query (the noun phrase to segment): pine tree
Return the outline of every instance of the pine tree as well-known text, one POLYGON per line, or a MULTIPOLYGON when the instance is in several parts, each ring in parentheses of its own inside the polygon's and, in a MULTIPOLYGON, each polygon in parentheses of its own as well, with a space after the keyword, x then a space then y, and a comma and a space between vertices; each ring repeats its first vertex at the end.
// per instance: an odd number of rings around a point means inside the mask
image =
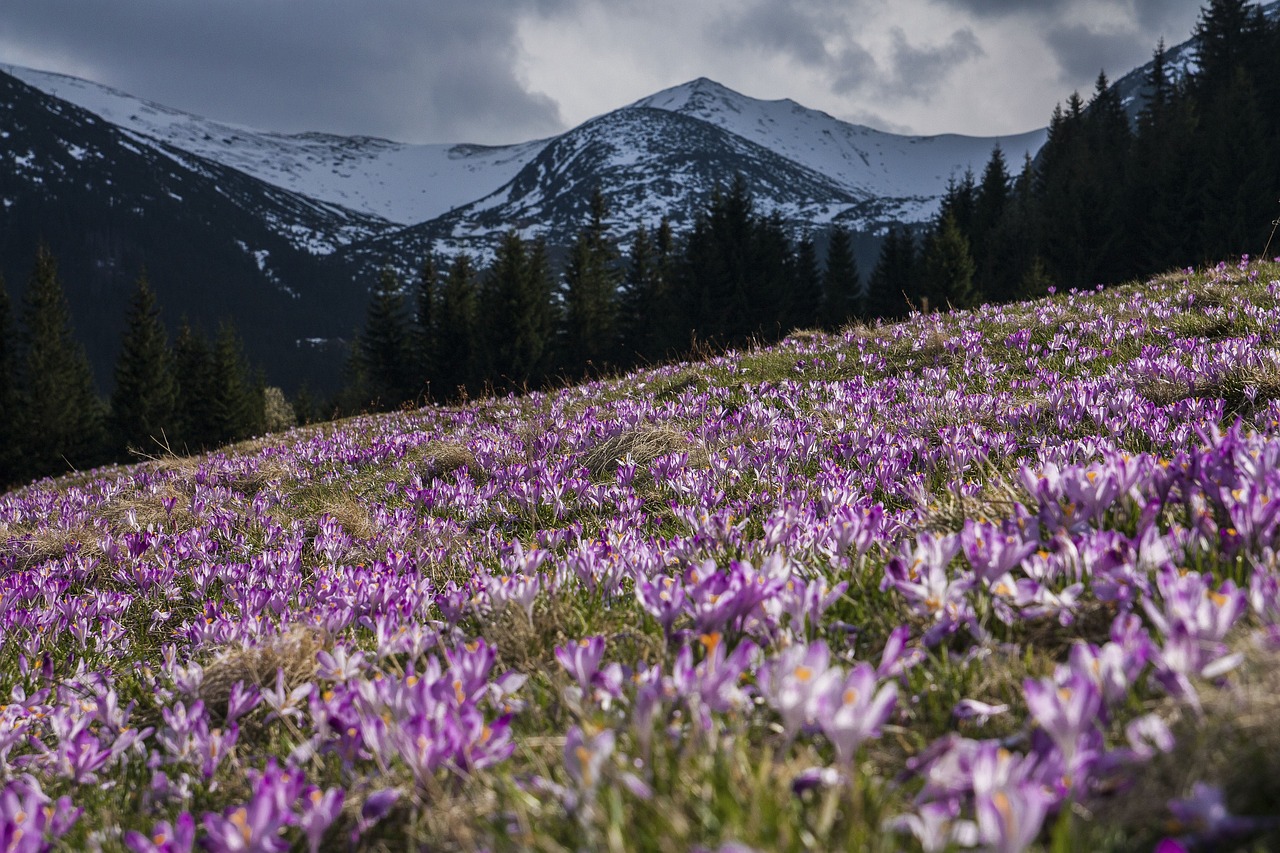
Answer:
POLYGON ((974 266, 967 241, 953 216, 949 213, 944 215, 927 237, 922 252, 922 279, 932 306, 939 310, 949 307, 964 308, 977 304, 977 295, 973 286, 974 266))
POLYGON ((641 223, 633 235, 619 301, 618 323, 619 327, 617 361, 619 365, 629 365, 654 355, 653 340, 659 273, 655 255, 656 251, 647 229, 641 223))
POLYGON ((998 302, 1008 301, 1029 296, 1024 287, 1028 272, 1037 261, 1038 243, 1040 235, 1038 202, 1035 193, 1035 170, 1031 156, 1027 153, 1021 173, 1015 180, 1000 218, 987 237, 987 248, 983 259, 975 259, 975 263, 979 263, 984 282, 982 291, 984 298, 998 302))
POLYGON ((822 271, 819 265, 815 243, 811 236, 806 235, 797 243, 789 273, 789 281, 787 305, 787 324, 789 328, 809 328, 818 324, 823 311, 824 292, 822 271))
POLYGON ((824 325, 833 329, 841 327, 859 314, 862 300, 860 276, 853 253, 851 236, 848 230, 838 225, 831 231, 823 280, 825 302, 824 309, 824 325))
POLYGON ((428 254, 419 271, 415 289, 415 314, 412 339, 417 376, 415 378, 415 393, 422 392, 429 396, 436 376, 439 355, 437 347, 437 320, 440 284, 440 264, 435 254, 428 254))
POLYGON ((97 463, 102 460, 105 441, 103 407, 94 390, 88 361, 83 349, 74 339, 70 323, 69 311, 54 259, 47 246, 41 246, 25 297, 23 348, 25 357, 20 377, 18 416, 19 443, 24 453, 21 473, 27 476, 52 474, 97 463))
POLYGON ((1145 80, 1146 99, 1139 113, 1127 171, 1125 217, 1132 230, 1130 250, 1134 266, 1140 270, 1153 270, 1186 265, 1197 258, 1193 240, 1196 223, 1188 213, 1194 208, 1185 176, 1192 171, 1188 143, 1193 134, 1193 124, 1186 99, 1173 87, 1168 78, 1165 46, 1161 40, 1153 56, 1152 67, 1145 80))
POLYGON ((915 284, 917 276, 917 263, 915 242, 910 232, 900 225, 891 225, 881 246, 877 262, 868 282, 865 313, 868 318, 896 319, 906 316, 909 306, 918 301, 915 284))
POLYGON ((790 288, 793 259, 793 249, 780 213, 775 212, 767 217, 756 217, 753 221, 752 233, 748 247, 749 253, 744 284, 744 308, 745 334, 759 336, 765 341, 775 340, 794 327, 788 316, 788 292, 790 288))
POLYGON ((698 339, 722 345, 744 342, 755 330, 750 318, 755 313, 748 304, 753 289, 750 282, 751 245, 755 230, 754 202, 742 175, 736 175, 728 191, 714 191, 707 209, 700 213, 687 239, 681 265, 681 291, 685 296, 683 308, 692 332, 698 339))
POLYGON ((21 455, 21 449, 17 444, 18 437, 16 421, 18 410, 17 382, 14 345, 16 340, 11 313, 11 305, 4 279, 0 275, 0 491, 18 480, 17 466, 21 455))
POLYGON ((134 451, 150 452, 169 446, 169 438, 175 437, 174 424, 177 391, 164 328, 154 294, 144 273, 138 278, 130 305, 120 354, 115 367, 115 384, 110 403, 109 430, 113 446, 118 454, 134 451))
POLYGON ((1085 113, 1084 130, 1088 148, 1088 168, 1085 206, 1089 213, 1085 229, 1091 253, 1086 282, 1114 281, 1141 271, 1133 268, 1129 222, 1125 222, 1125 190, 1131 142, 1130 124, 1117 90, 1111 87, 1105 73, 1100 72, 1095 85, 1095 91, 1085 113))
POLYGON ((661 220, 654 239, 655 257, 655 294, 648 320, 652 330, 650 357, 656 358, 675 353, 689 341, 691 324, 683 303, 676 293, 678 266, 680 262, 679 252, 669 219, 665 215, 661 220))
POLYGON ((372 292, 360 341, 360 351, 371 401, 375 406, 385 409, 398 407, 411 397, 415 362, 407 313, 397 276, 390 268, 383 268, 378 284, 372 292))
POLYGON ((210 431, 216 445, 240 440, 263 430, 262 416, 262 382, 251 375, 243 354, 243 347, 232 323, 224 322, 220 327, 218 336, 214 344, 210 369, 210 431))
POLYGON ((579 233, 570 251, 564 274, 562 294, 564 308, 563 365, 571 372, 578 372, 588 365, 599 367, 616 351, 618 301, 618 252, 608 235, 607 210, 602 194, 597 190, 591 198, 591 220, 579 233))
POLYGON ((972 253, 976 266, 975 289, 983 295, 992 295, 997 289, 997 269, 1002 261, 995 250, 996 234, 1009 204, 1011 183, 1002 149, 997 143, 984 170, 976 191, 973 223, 970 236, 972 253))
POLYGON ((212 354, 210 346, 203 334, 193 328, 184 316, 174 342, 171 358, 176 386, 176 439, 171 445, 172 449, 194 452, 215 446, 219 440, 214 431, 212 406, 212 354))
POLYGON ((1042 231, 1038 244, 1042 247, 1042 255, 1051 275, 1066 287, 1083 286, 1091 277, 1094 248, 1090 243, 1092 210, 1090 156, 1084 126, 1084 102, 1076 92, 1068 100, 1068 110, 1056 106, 1051 119, 1047 140, 1038 156, 1037 184, 1036 191, 1042 231))
POLYGON ((480 294, 481 339, 485 342, 484 353, 487 379, 507 389, 537 385, 548 375, 553 357, 556 325, 552 302, 553 285, 545 247, 540 241, 528 246, 514 230, 503 237, 480 294))
POLYGON ((971 169, 967 169, 958 181, 953 177, 949 180, 940 203, 938 221, 949 215, 954 221, 961 234, 968 240, 972 242, 977 216, 977 205, 978 191, 974 175, 971 169))
POLYGON ((437 341, 438 355, 436 373, 440 385, 439 391, 445 398, 478 390, 481 384, 477 319, 478 302, 476 273, 469 254, 463 253, 455 257, 443 282, 440 303, 437 341))
POLYGON ((1268 46, 1268 25, 1260 7, 1249 0, 1211 0, 1203 9, 1195 29, 1197 70, 1194 76, 1193 86, 1202 105, 1208 105, 1215 97, 1234 85, 1238 73, 1243 72, 1251 84, 1258 79, 1258 73, 1266 63, 1266 50, 1268 46))

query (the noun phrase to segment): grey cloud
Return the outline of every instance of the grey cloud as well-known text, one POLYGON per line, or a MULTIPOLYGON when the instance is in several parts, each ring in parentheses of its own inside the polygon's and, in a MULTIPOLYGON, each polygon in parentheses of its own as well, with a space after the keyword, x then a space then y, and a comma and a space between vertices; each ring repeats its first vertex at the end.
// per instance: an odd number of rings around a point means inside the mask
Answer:
POLYGON ((834 63, 832 69, 833 75, 830 86, 832 92, 841 96, 861 91, 875 90, 879 85, 881 74, 878 63, 870 53, 857 44, 849 44, 841 52, 834 63))
POLYGON ((1096 77, 1099 72, 1105 70, 1110 77, 1114 78, 1147 61, 1152 45, 1148 44, 1146 37, 1134 31, 1114 32, 1097 32, 1084 25, 1071 25, 1052 28, 1045 35, 1046 42, 1061 66, 1063 81, 1077 85, 1096 77))
POLYGON ((804 66, 817 67, 829 65, 834 58, 827 46, 825 36, 831 34, 832 28, 842 29, 841 19, 830 15, 815 2, 788 4, 760 0, 742 6, 718 20, 711 26, 709 34, 714 41, 731 48, 748 47, 774 53, 780 53, 804 66))
POLYGON ((772 0, 758 0, 738 7, 713 24, 713 37, 722 45, 761 51, 782 56, 802 66, 825 71, 831 92, 840 95, 867 93, 895 98, 929 99, 936 88, 955 67, 984 53, 973 31, 967 27, 957 30, 945 44, 924 46, 913 45, 899 27, 892 31, 893 47, 888 67, 882 67, 871 53, 853 37, 849 21, 856 19, 849 3, 838 0, 799 0, 787 4, 772 0))
POLYGON ((1032 2, 1025 0, 942 0, 945 4, 970 14, 986 17, 995 17, 1013 14, 1030 14, 1045 16, 1056 14, 1062 9, 1079 4, 1078 0, 1039 0, 1032 2))
POLYGON ((378 135, 407 140, 508 142, 563 129, 558 107, 549 97, 528 91, 515 71, 519 50, 516 26, 520 11, 553 12, 572 0, 471 0, 466 4, 389 0, 368 0, 358 5, 336 0, 227 0, 185 4, 168 0, 120 0, 92 5, 74 0, 8 0, 0 34, 0 56, 20 45, 25 56, 41 50, 75 59, 78 66, 95 69, 98 80, 169 105, 244 124, 287 131, 317 130, 378 135))
POLYGON ((967 28, 956 31, 944 45, 918 47, 909 43, 904 32, 898 27, 891 32, 893 43, 893 65, 891 75, 882 86, 887 94, 928 100, 939 85, 956 67, 972 59, 982 56, 984 52, 975 34, 967 28))

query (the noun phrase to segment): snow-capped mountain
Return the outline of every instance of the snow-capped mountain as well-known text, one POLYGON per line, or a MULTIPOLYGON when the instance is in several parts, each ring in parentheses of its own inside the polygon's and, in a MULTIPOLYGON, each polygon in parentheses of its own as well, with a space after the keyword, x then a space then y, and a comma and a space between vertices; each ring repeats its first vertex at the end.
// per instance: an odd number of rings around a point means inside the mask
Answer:
POLYGON ((880 199, 877 216, 911 222, 925 221, 936 212, 938 197, 949 179, 969 169, 979 172, 998 143, 1012 166, 1017 169, 1025 154, 1033 154, 1045 143, 1045 129, 1004 137, 972 137, 956 135, 903 136, 841 121, 826 113, 805 107, 789 99, 766 101, 749 98, 708 79, 702 78, 642 99, 632 106, 660 109, 701 120, 754 143, 822 176, 859 200, 880 199))
POLYGON ((77 78, 13 66, 0 69, 49 95, 69 102, 122 129, 140 143, 226 167, 321 205, 351 212, 325 234, 276 219, 271 225, 299 248, 319 255, 372 237, 384 247, 399 227, 411 226, 411 235, 441 235, 444 250, 486 251, 491 231, 517 225, 542 234, 554 243, 576 231, 579 220, 561 215, 553 223, 536 214, 549 206, 564 213, 581 207, 574 199, 549 197, 548 193, 586 183, 605 192, 619 223, 652 222, 665 211, 679 214, 699 206, 713 186, 736 172, 804 174, 800 186, 817 192, 806 199, 789 182, 767 181, 751 186, 764 210, 782 209, 788 218, 820 226, 838 218, 863 229, 887 220, 922 221, 932 214, 947 179, 969 168, 979 170, 998 141, 1014 163, 1043 144, 1044 130, 1003 138, 901 136, 843 122, 790 101, 761 101, 702 78, 668 89, 553 138, 503 146, 401 144, 382 139, 314 134, 282 135, 209 120, 77 78), (568 164, 578 173, 588 163, 606 168, 609 175, 569 175, 568 164), (569 150, 595 152, 583 158, 566 157, 569 150), (686 171, 665 172, 675 158, 686 171), (690 168, 700 175, 682 183, 690 168), (528 172, 536 162, 542 178, 528 172))
MULTIPOLYGON (((687 227, 716 191, 741 175, 760 212, 780 217, 795 233, 820 232, 836 222, 870 234, 892 221, 920 223, 932 216, 949 179, 982 168, 997 143, 1014 169, 1044 144, 1045 129, 1005 137, 903 136, 852 124, 788 100, 761 101, 702 78, 661 91, 553 137, 504 146, 406 144, 369 137, 272 133, 203 118, 85 80, 0 64, 0 270, 20 295, 37 241, 47 241, 61 261, 80 330, 105 388, 130 284, 145 264, 171 321, 186 313, 212 333, 221 317, 235 320, 253 357, 287 384, 308 377, 316 387, 332 386, 337 363, 316 358, 313 343, 347 336, 359 322, 367 288, 382 265, 411 271, 428 251, 488 255, 507 229, 544 238, 553 251, 570 243, 587 218, 591 194, 600 189, 610 207, 612 233, 625 248, 635 228, 669 216, 677 233, 687 227)), ((1115 83, 1131 112, 1141 107, 1144 67, 1115 83)), ((1194 65, 1194 41, 1170 47, 1166 59, 1176 79, 1194 65)))

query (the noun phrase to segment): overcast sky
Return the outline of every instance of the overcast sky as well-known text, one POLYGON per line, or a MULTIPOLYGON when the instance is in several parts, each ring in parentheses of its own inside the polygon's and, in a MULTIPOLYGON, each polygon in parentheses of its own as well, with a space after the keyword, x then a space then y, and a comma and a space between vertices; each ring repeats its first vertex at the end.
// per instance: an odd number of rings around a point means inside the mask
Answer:
POLYGON ((1026 131, 1046 124, 1053 105, 1077 89, 1086 95, 1101 68, 1115 78, 1148 60, 1159 37, 1174 45, 1191 35, 1202 0, 254 0, 1 0, 0 61, 82 76, 182 110, 263 129, 376 135, 407 142, 516 142, 555 133, 659 90, 705 75, 754 98, 789 98, 848 120, 898 132, 995 135, 1026 131))

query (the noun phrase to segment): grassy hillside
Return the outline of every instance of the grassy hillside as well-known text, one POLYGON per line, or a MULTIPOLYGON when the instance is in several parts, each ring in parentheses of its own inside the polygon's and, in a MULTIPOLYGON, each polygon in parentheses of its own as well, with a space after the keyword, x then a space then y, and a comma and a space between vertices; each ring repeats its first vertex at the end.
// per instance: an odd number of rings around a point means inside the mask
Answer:
POLYGON ((33 486, 0 502, 0 835, 12 848, 175 850, 458 849, 616 850, 987 849, 1121 850, 1280 843, 1280 564, 1280 265, 1252 263, 1170 274, 1126 287, 789 339, 778 345, 543 394, 340 422, 267 438, 204 457, 167 459, 33 486))

